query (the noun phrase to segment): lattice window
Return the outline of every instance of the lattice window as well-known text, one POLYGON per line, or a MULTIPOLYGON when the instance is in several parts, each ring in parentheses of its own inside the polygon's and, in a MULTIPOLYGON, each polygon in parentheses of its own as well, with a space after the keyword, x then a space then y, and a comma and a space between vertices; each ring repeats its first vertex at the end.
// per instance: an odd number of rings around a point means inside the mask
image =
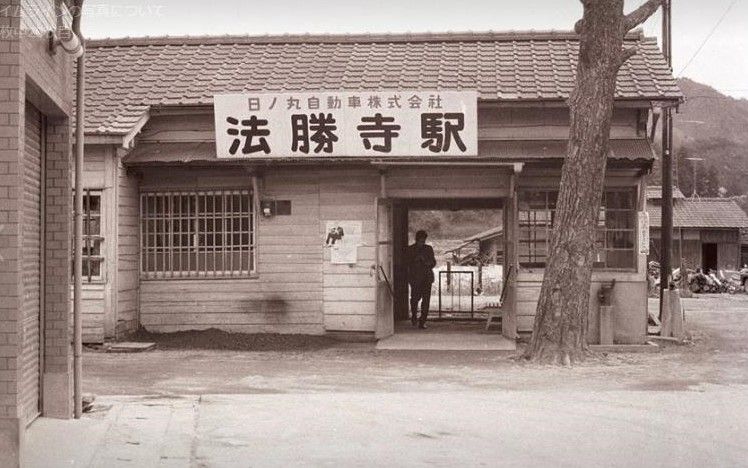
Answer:
POLYGON ((529 268, 544 267, 548 253, 551 230, 553 226, 558 192, 554 191, 520 191, 518 216, 519 220, 518 257, 520 265, 529 268))
MULTIPOLYGON (((83 226, 82 249, 82 281, 89 283, 94 283, 104 280, 104 245, 105 239, 102 233, 102 190, 85 189, 83 196, 83 205, 82 218, 83 226)), ((74 262, 71 258, 71 272, 74 272, 74 262)), ((74 223, 71 223, 71 233, 74 229, 74 223)))
MULTIPOLYGON (((605 189, 599 214, 595 248, 594 267, 604 269, 636 269, 636 191, 632 188, 605 189)), ((519 221, 518 258, 521 266, 531 268, 544 268, 549 250, 550 237, 555 219, 558 191, 524 190, 519 192, 519 221)))
POLYGON ((141 276, 146 279, 171 278, 248 276, 254 272, 256 259, 253 198, 250 190, 220 190, 214 191, 180 192, 147 192, 141 194, 141 276))
POLYGON ((636 249, 637 245, 636 238, 636 194, 635 189, 623 188, 621 189, 609 189, 604 192, 603 199, 598 218, 598 227, 596 243, 594 266, 598 268, 615 269, 631 269, 636 268, 636 249))

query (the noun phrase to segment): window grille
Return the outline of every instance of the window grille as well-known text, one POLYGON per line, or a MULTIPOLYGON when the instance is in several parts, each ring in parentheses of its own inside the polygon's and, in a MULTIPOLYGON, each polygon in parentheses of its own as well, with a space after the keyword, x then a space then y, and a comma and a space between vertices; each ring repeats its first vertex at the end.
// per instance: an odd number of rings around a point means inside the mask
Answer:
MULTIPOLYGON (((605 269, 636 269, 636 190, 631 188, 605 189, 598 218, 595 248, 594 267, 605 269)), ((536 191, 524 190, 519 192, 519 207, 518 214, 519 222, 518 259, 521 266, 529 268, 541 268, 545 267, 550 244, 550 235, 555 222, 557 191, 536 191)))
POLYGON ((141 277, 148 279, 248 276, 255 271, 256 256, 254 220, 255 212, 251 190, 221 190, 217 191, 177 192, 141 192, 141 277))

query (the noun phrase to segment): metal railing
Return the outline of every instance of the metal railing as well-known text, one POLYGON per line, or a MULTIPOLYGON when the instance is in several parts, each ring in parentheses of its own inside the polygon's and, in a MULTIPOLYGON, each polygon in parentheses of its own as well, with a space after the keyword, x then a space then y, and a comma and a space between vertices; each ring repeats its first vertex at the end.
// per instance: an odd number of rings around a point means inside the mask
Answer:
POLYGON ((474 302, 475 282, 474 271, 446 270, 448 271, 439 271, 438 286, 438 306, 437 315, 438 319, 446 318, 455 319, 475 319, 475 306, 474 302), (469 287, 463 284, 461 279, 469 276, 469 287))

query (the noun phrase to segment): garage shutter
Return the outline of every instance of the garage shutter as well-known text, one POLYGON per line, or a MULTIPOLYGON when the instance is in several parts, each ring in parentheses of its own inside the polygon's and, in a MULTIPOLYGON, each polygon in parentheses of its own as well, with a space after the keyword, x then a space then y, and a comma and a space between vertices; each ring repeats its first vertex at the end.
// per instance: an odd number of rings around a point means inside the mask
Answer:
POLYGON ((25 137, 23 173, 22 242, 22 279, 23 289, 22 312, 22 349, 20 366, 21 374, 21 387, 19 397, 22 414, 21 419, 27 423, 39 415, 40 371, 40 355, 41 259, 41 203, 42 157, 41 115, 38 109, 27 102, 25 112, 25 137))

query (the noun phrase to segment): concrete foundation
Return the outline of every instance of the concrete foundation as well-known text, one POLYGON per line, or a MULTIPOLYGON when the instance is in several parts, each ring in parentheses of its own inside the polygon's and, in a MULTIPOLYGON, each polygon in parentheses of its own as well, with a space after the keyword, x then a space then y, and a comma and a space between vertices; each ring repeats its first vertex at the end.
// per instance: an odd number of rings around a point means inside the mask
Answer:
POLYGON ((0 418, 0 467, 7 468, 17 468, 23 465, 20 459, 22 448, 22 438, 23 429, 20 424, 20 420, 16 418, 0 418))
POLYGON ((72 377, 69 373, 44 373, 43 378, 43 415, 47 417, 63 419, 71 418, 73 410, 72 377))

